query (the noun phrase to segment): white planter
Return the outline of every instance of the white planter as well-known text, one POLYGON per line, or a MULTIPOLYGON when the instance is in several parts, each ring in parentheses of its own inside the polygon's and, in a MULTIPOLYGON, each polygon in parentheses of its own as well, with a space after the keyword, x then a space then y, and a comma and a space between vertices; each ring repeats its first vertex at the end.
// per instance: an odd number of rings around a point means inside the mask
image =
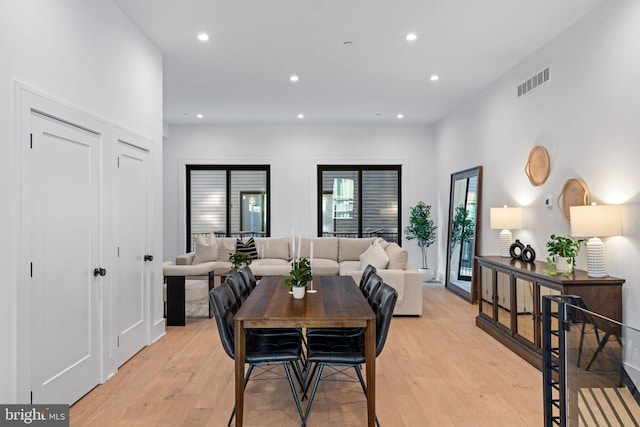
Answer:
POLYGON ((573 271, 573 267, 574 266, 569 263, 568 258, 564 257, 557 256, 555 262, 556 266, 556 270, 560 273, 570 272, 573 271))
POLYGON ((428 282, 433 280, 435 276, 433 269, 429 268, 421 268, 417 269, 422 273, 422 282, 428 282))
POLYGON ((296 299, 300 299, 304 298, 306 290, 306 288, 305 287, 301 287, 293 286, 292 289, 293 297, 296 299))

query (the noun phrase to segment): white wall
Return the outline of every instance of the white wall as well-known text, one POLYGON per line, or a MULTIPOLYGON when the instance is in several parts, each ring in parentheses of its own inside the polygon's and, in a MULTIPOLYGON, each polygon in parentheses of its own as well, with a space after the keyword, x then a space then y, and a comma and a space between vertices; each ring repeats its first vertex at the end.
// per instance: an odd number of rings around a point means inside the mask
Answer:
MULTIPOLYGON (((0 348, 0 402, 9 403, 16 401, 16 383, 17 299, 19 236, 20 163, 17 148, 14 109, 14 81, 19 81, 35 89, 88 112, 150 137, 155 143, 152 156, 153 179, 158 183, 155 196, 154 219, 158 232, 154 242, 155 253, 160 254, 162 250, 161 222, 162 138, 162 58, 160 53, 121 12, 110 0, 22 0, 0 2, 0 107, 0 198, 2 205, 0 212, 0 270, 4 274, 0 283, 0 335, 2 341, 0 348)), ((160 263, 156 263, 156 277, 161 281, 160 263)))
MULTIPOLYGON (((505 204, 524 207, 524 230, 513 231, 514 237, 533 246, 540 261, 546 258, 545 244, 551 233, 567 235, 571 230, 556 204, 551 210, 543 206, 544 197, 551 195, 556 200, 566 180, 575 177, 583 179, 589 187, 592 200, 602 204, 623 204, 623 236, 605 239, 609 273, 627 280, 623 288, 623 314, 625 323, 640 328, 640 313, 637 309, 640 298, 640 272, 634 265, 640 257, 639 157, 640 153, 640 66, 640 2, 633 0, 618 0, 608 2, 544 47, 436 125, 438 190, 439 218, 446 218, 448 195, 448 177, 452 172, 479 164, 484 166, 483 198, 480 255, 498 255, 498 230, 489 229, 489 208, 505 204), (546 183, 537 188, 530 184, 524 172, 529 152, 535 144, 545 145, 551 156, 551 173, 546 183), (520 99, 516 99, 516 86, 546 66, 550 66, 550 81, 520 99)), ((586 269, 585 249, 578 258, 578 268, 586 269)), ((444 271, 444 257, 439 258, 439 270, 444 271)), ((439 250, 444 252, 444 242, 440 242, 439 250)))
MULTIPOLYGON (((209 126, 201 125, 174 125, 169 127, 169 138, 165 140, 164 155, 164 213, 165 217, 164 236, 165 243, 164 260, 171 261, 185 250, 184 239, 184 180, 185 175, 184 164, 271 164, 271 236, 289 236, 293 227, 298 234, 316 236, 316 181, 318 164, 402 164, 402 205, 403 227, 408 224, 409 207, 421 200, 434 206, 436 201, 434 164, 433 127, 425 125, 391 125, 379 126, 337 125, 242 125, 209 126)), ((418 249, 414 242, 404 241, 403 246, 410 250, 410 263, 415 266, 420 265, 418 249)), ((429 252, 431 262, 435 265, 436 250, 429 252)))

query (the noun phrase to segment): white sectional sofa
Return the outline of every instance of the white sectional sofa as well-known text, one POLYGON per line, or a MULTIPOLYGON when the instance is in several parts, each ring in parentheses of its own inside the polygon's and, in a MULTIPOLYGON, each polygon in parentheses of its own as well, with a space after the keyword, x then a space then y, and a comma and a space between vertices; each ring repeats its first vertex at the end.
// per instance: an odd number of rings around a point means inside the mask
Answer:
MULTIPOLYGON (((332 275, 351 275, 358 284, 363 269, 368 263, 376 266, 378 273, 386 283, 395 288, 399 295, 393 315, 422 315, 422 274, 416 269, 407 266, 408 253, 396 243, 390 243, 378 238, 350 238, 328 237, 323 238, 295 237, 296 253, 291 252, 290 238, 284 237, 253 238, 258 258, 253 260, 250 267, 256 276, 279 275, 288 275, 291 268, 291 259, 295 256, 312 259, 313 276, 332 275)), ((232 265, 229 261, 229 255, 236 252, 237 238, 215 238, 205 243, 200 242, 196 244, 196 251, 178 256, 175 263, 180 266, 194 266, 204 263, 212 267, 216 276, 226 275, 231 271, 232 265), (217 244, 217 251, 212 246, 217 244)), ((246 244, 249 240, 243 238, 242 242, 246 244)))

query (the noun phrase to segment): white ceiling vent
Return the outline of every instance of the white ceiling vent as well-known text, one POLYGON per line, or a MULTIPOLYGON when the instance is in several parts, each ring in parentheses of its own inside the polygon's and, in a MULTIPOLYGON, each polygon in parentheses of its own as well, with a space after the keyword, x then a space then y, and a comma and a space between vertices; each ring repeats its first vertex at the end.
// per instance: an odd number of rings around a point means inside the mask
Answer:
POLYGON ((550 72, 549 66, 524 82, 517 87, 517 97, 520 97, 524 95, 537 88, 549 80, 550 72))

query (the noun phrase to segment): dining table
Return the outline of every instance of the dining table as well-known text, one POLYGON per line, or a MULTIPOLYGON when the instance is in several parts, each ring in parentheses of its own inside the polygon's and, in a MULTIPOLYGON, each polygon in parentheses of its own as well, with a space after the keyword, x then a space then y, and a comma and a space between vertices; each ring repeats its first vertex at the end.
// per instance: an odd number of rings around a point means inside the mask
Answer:
POLYGON ((246 347, 246 328, 253 328, 360 327, 365 328, 365 370, 368 426, 373 427, 375 423, 375 403, 376 317, 374 312, 351 276, 319 276, 313 279, 313 293, 308 293, 301 299, 294 299, 290 293, 290 289, 285 283, 286 276, 265 276, 247 298, 234 317, 235 341, 235 384, 236 426, 243 426, 244 402, 244 383, 246 347))

